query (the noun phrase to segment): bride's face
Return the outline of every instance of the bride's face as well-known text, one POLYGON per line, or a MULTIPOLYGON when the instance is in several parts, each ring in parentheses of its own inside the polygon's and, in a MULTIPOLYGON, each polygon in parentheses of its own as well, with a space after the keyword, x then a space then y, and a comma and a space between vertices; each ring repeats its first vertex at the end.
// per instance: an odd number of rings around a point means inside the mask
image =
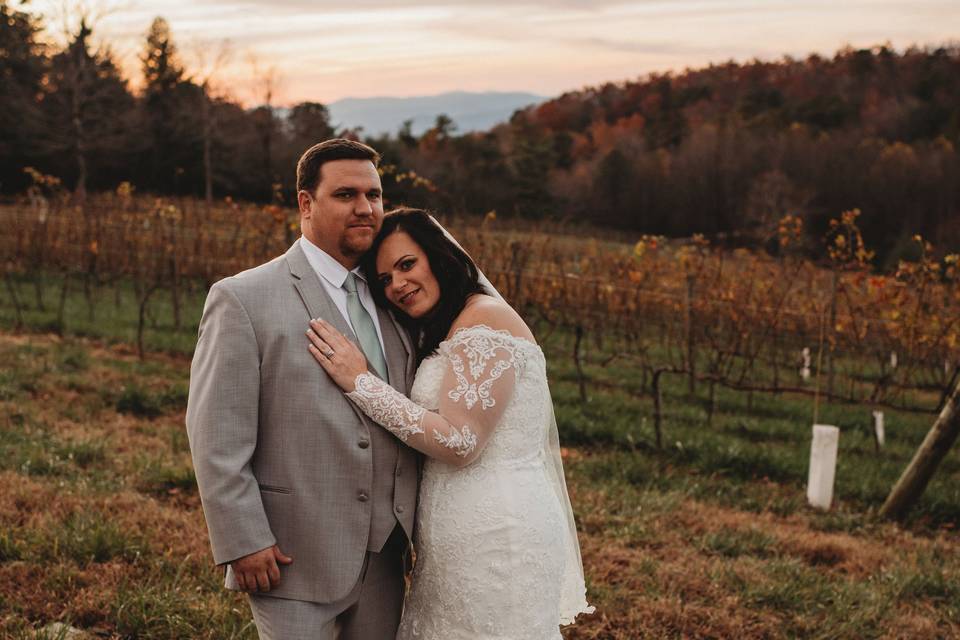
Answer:
POLYGON ((384 288, 385 297, 394 305, 412 318, 419 318, 430 312, 440 300, 440 289, 439 284, 431 269, 427 256, 417 243, 405 231, 397 231, 386 238, 380 246, 376 262, 378 280, 384 288))

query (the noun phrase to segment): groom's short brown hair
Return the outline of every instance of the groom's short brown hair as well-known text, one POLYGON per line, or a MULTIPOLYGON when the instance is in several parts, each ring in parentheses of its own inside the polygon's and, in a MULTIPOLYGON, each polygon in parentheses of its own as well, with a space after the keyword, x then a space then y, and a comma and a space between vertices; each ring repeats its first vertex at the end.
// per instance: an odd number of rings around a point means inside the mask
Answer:
POLYGON ((320 170, 324 163, 337 160, 370 160, 376 167, 380 159, 379 153, 369 146, 357 141, 341 138, 333 138, 314 145, 305 152, 298 161, 296 172, 297 192, 304 190, 313 195, 320 180, 320 170))

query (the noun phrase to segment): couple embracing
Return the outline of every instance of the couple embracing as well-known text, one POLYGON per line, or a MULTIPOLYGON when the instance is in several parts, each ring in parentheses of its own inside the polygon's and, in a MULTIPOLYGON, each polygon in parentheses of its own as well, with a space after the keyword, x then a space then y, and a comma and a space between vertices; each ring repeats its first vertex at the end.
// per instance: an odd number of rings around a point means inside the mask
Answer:
POLYGON ((186 426, 215 562, 226 567, 226 587, 247 592, 260 638, 281 639, 558 640, 560 627, 588 610, 576 532, 564 481, 544 357, 525 323, 494 289, 459 245, 424 211, 404 208, 384 215, 377 152, 362 143, 335 138, 306 150, 296 169, 302 235, 282 257, 214 284, 207 297, 191 372, 186 426), (408 591, 405 576, 411 558, 416 558, 408 591))

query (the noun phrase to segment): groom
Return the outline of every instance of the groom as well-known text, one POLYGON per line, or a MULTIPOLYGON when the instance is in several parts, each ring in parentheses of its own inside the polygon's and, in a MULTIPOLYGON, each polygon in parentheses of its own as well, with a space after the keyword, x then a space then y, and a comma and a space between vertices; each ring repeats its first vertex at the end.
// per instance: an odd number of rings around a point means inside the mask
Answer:
POLYGON ((192 365, 186 422, 198 485, 216 564, 226 566, 226 587, 247 592, 261 639, 374 640, 394 638, 399 622, 404 589, 403 560, 412 533, 417 496, 418 461, 416 454, 360 413, 311 357, 305 334, 310 318, 323 317, 362 347, 372 371, 407 395, 414 376, 413 348, 406 333, 386 311, 376 308, 357 265, 379 229, 384 215, 377 152, 358 142, 336 139, 315 145, 304 153, 297 165, 297 184, 302 236, 282 257, 214 284, 207 297, 192 365))

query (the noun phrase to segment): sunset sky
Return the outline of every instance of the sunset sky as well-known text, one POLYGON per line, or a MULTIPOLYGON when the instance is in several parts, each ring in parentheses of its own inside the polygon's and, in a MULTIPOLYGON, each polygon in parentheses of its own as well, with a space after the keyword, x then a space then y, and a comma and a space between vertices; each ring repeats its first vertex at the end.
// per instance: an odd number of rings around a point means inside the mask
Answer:
MULTIPOLYGON (((812 52, 830 55, 845 44, 861 47, 888 42, 899 49, 914 44, 956 43, 960 37, 960 0, 684 0, 624 2, 605 0, 488 0, 481 2, 426 0, 420 2, 292 0, 132 0, 88 5, 108 9, 96 24, 94 35, 111 46, 135 86, 140 75, 138 58, 150 20, 159 14, 168 20, 184 63, 191 71, 210 64, 227 41, 230 54, 216 76, 220 89, 243 103, 259 102, 252 81, 255 57, 259 75, 273 67, 277 81, 276 104, 292 104, 307 99, 327 103, 346 97, 426 95, 455 90, 527 91, 550 96, 589 85, 635 78, 651 71, 676 70, 729 60, 776 59, 786 54, 801 58, 812 52)), ((56 8, 63 2, 36 0, 22 7, 45 15, 52 38, 61 30, 56 8)))

